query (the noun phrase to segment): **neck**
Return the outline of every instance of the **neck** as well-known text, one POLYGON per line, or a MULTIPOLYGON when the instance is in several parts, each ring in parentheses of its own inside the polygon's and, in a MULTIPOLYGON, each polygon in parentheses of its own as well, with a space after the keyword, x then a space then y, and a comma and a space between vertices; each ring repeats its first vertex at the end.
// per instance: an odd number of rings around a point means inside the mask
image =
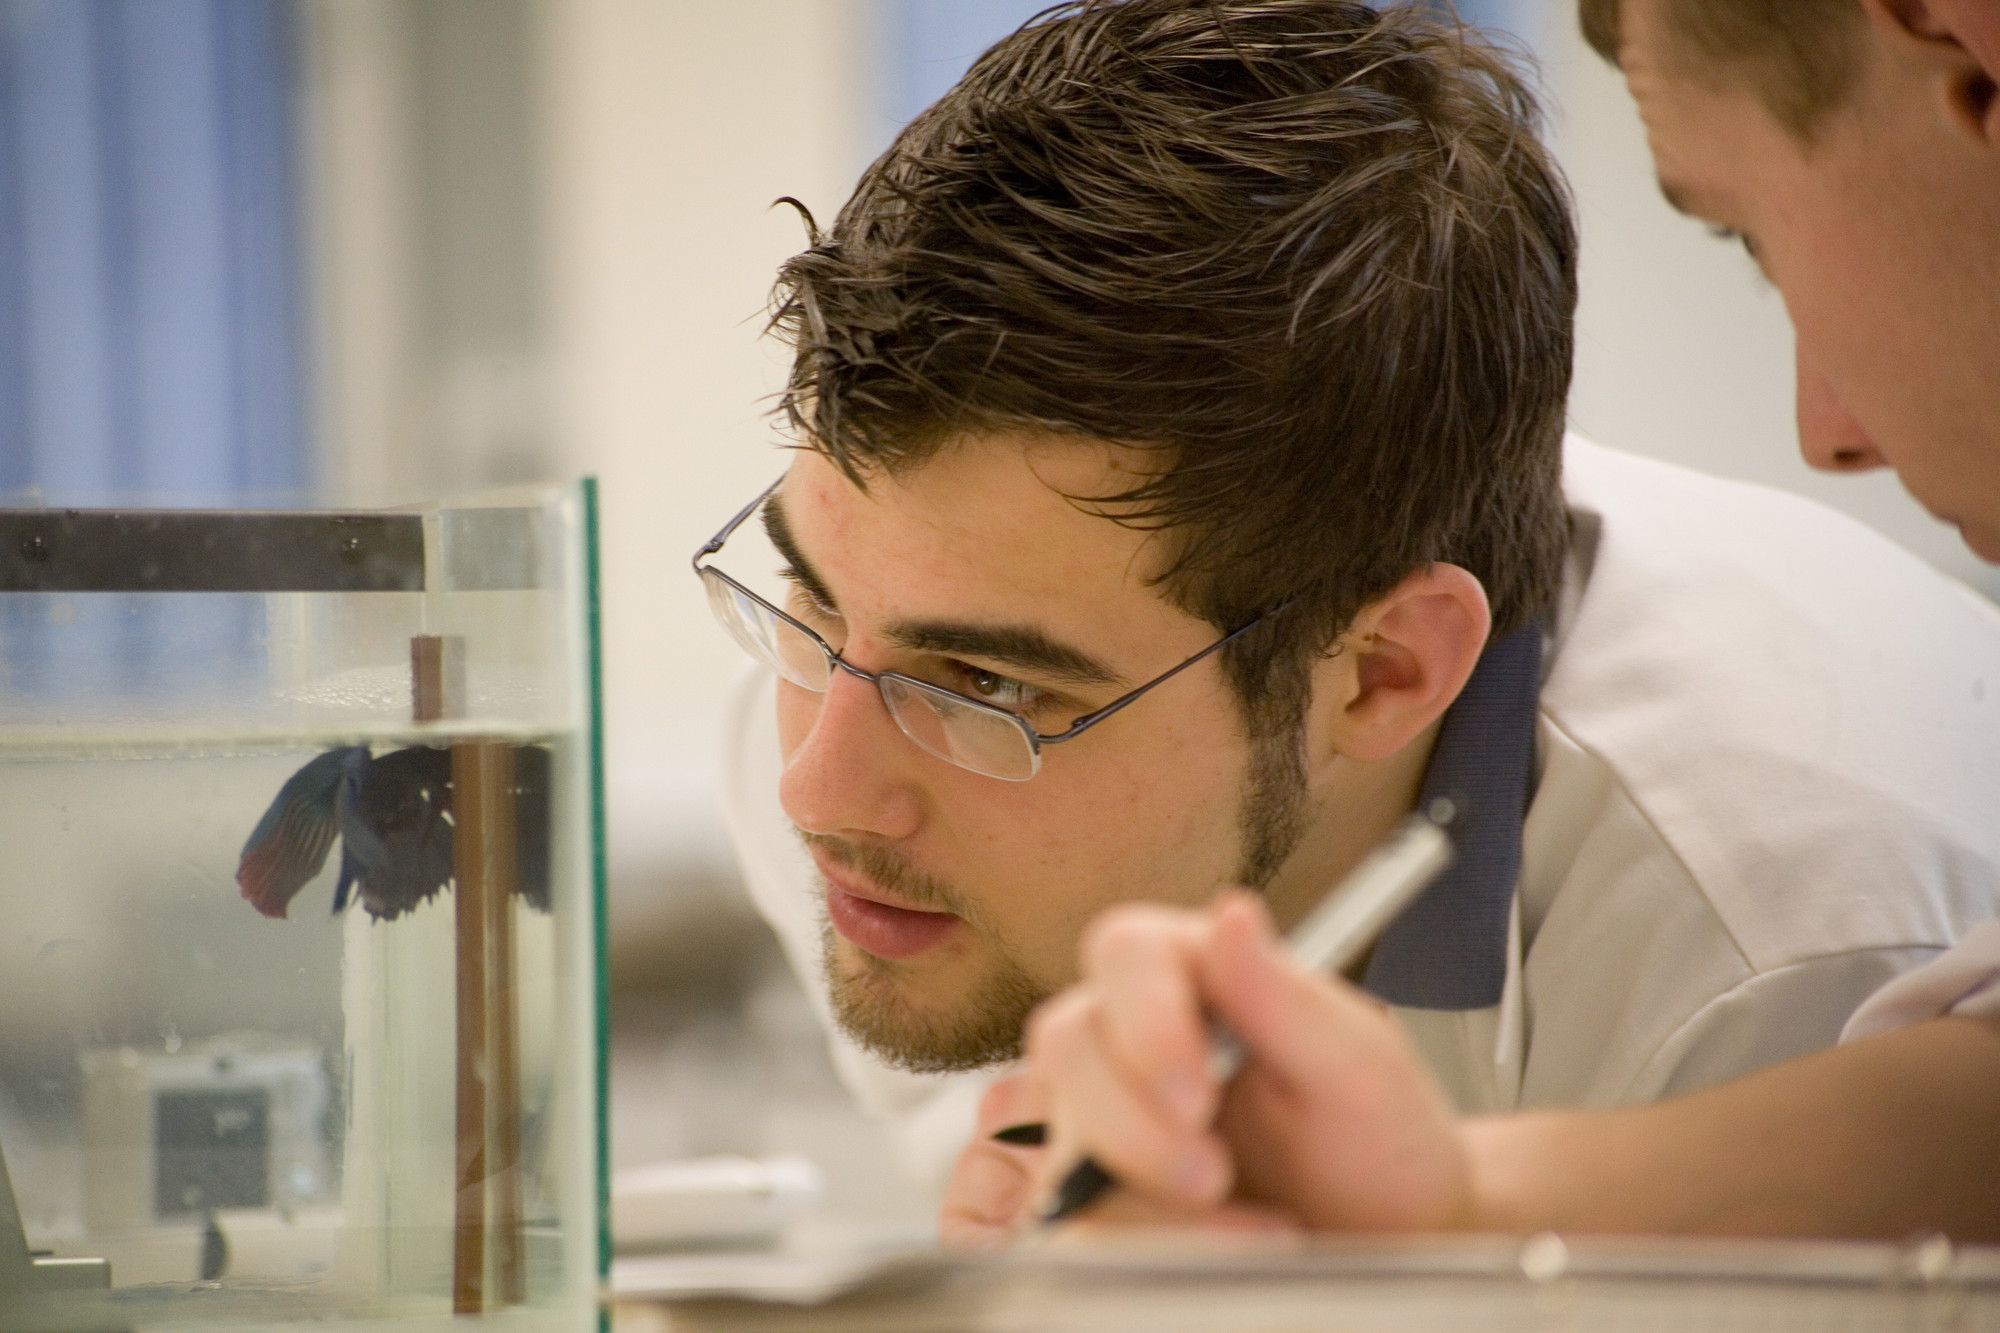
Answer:
POLYGON ((1263 892, 1276 926, 1286 932, 1368 853, 1415 807, 1440 723, 1435 721, 1418 738, 1389 758, 1366 762, 1337 758, 1323 781, 1309 793, 1305 830, 1294 850, 1263 892))

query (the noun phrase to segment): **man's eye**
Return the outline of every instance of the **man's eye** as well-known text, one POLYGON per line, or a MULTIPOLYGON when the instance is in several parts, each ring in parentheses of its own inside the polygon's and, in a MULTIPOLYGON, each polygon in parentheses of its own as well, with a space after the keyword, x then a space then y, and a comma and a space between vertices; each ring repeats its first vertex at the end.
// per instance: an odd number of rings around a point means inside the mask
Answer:
POLYGON ((801 586, 794 585, 786 599, 785 609, 796 619, 826 635, 839 626, 840 618, 837 613, 823 605, 801 586))
POLYGON ((964 666, 960 668, 964 684, 964 692, 970 696, 1010 711, 1023 712, 1030 711, 1046 699, 1044 693, 1024 683, 983 668, 964 666))
POLYGON ((823 620, 838 619, 838 613, 821 602, 804 582, 788 568, 779 571, 787 586, 787 609, 800 616, 823 620))

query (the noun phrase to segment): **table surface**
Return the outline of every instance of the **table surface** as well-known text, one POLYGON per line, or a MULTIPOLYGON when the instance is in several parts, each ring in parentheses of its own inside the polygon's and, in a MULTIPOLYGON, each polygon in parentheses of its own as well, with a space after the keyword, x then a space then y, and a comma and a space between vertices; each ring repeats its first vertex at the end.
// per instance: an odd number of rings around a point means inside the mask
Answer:
POLYGON ((1432 1330, 1675 1330, 2000 1330, 2000 1248, 1948 1246, 1940 1237, 1898 1245, 1838 1242, 1749 1242, 1493 1236, 1380 1241, 1227 1239, 1178 1233, 1077 1237, 991 1259, 954 1259, 910 1247, 841 1256, 778 1253, 627 1260, 613 1278, 624 1297, 615 1326, 623 1333, 784 1333, 808 1329, 818 1333, 1066 1333, 1306 1333, 1428 1333, 1432 1330), (718 1288, 736 1261, 735 1275, 762 1298, 722 1294, 718 1288), (648 1262, 661 1299, 643 1299, 648 1262))

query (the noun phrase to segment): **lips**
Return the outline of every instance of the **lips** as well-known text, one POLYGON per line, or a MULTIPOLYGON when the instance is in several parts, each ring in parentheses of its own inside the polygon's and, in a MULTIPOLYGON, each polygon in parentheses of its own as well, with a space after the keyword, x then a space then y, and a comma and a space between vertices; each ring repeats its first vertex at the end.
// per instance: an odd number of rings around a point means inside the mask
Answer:
POLYGON ((944 943, 963 923, 955 914, 909 908, 889 901, 887 893, 843 868, 829 865, 816 854, 825 881, 826 901, 830 923, 841 936, 870 955, 889 960, 910 959, 944 943))

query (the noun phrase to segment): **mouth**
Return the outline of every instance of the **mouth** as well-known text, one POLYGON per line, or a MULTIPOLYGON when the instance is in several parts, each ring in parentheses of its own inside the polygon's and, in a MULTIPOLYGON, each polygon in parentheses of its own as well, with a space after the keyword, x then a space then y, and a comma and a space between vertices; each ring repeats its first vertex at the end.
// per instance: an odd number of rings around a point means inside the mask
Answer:
POLYGON ((884 960, 898 961, 913 958, 945 943, 963 924, 961 917, 951 913, 918 909, 900 903, 894 895, 849 868, 832 863, 817 847, 812 853, 824 881, 828 917, 836 933, 865 952, 884 960))

